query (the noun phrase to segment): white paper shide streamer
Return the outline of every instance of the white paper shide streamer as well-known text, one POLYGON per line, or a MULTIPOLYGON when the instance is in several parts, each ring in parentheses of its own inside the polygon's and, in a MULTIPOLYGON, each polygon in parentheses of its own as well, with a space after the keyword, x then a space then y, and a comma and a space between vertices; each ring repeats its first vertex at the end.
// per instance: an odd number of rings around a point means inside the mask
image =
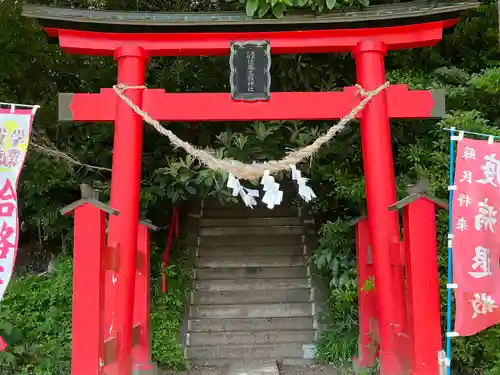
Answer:
POLYGON ((256 200, 259 196, 259 191, 254 189, 250 189, 245 187, 241 185, 240 181, 231 174, 229 174, 228 179, 227 185, 232 191, 233 197, 240 196, 246 206, 252 208, 258 204, 256 200))
MULTIPOLYGON (((276 182, 273 176, 266 169, 260 182, 263 187, 264 194, 262 201, 270 210, 281 204, 283 197, 283 192, 280 188, 280 184, 276 182)), ((252 208, 257 205, 257 199, 260 195, 259 190, 246 188, 240 182, 233 174, 229 173, 227 185, 232 191, 233 197, 240 196, 246 206, 252 208)), ((301 171, 297 169, 295 165, 290 165, 293 180, 297 182, 299 196, 306 202, 312 201, 316 196, 312 189, 307 184, 308 179, 302 176, 301 171)))
POLYGON ((295 165, 291 165, 292 179, 296 181, 298 185, 298 192, 301 197, 305 202, 309 202, 315 198, 316 198, 316 196, 312 189, 308 186, 307 187, 307 183, 308 179, 302 176, 301 171, 297 169, 295 165))
POLYGON ((263 190, 265 193, 263 199, 262 197, 262 202, 266 204, 269 209, 273 209, 277 205, 281 204, 283 197, 283 191, 279 190, 280 184, 276 183, 273 176, 271 176, 269 171, 265 171, 263 176, 261 180, 261 184, 263 185, 263 190))

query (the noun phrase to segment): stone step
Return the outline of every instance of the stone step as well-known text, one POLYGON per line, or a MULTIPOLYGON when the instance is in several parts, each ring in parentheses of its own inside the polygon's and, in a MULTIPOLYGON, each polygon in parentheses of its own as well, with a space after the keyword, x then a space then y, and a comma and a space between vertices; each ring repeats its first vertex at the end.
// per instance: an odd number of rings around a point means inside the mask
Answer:
POLYGON ((253 246, 279 246, 296 245, 294 246, 302 245, 302 235, 276 235, 270 236, 269 232, 263 235, 257 235, 253 236, 249 235, 234 235, 221 237, 217 236, 210 236, 200 237, 200 246, 209 247, 224 247, 245 246, 250 244, 253 246))
POLYGON ((188 322, 188 331, 193 332, 218 332, 241 331, 265 331, 288 330, 309 330, 313 329, 313 317, 288 317, 286 318, 255 318, 233 319, 190 319, 188 322))
POLYGON ((286 257, 283 256, 279 257, 250 257, 240 258, 236 257, 226 258, 198 258, 196 261, 196 268, 215 268, 219 269, 224 268, 235 268, 258 267, 297 267, 306 265, 306 260, 304 256, 290 256, 286 257))
POLYGON ((198 346, 187 347, 187 354, 188 358, 194 358, 198 360, 203 359, 250 359, 254 360, 259 359, 273 359, 278 360, 288 358, 303 358, 304 356, 303 344, 299 343, 279 343, 281 344, 267 345, 223 346, 212 347, 198 346))
POLYGON ((228 227, 204 227, 200 228, 200 236, 204 237, 215 236, 234 236, 239 235, 252 236, 287 235, 302 235, 303 231, 303 226, 242 226, 230 226, 228 227))
POLYGON ((276 361, 269 360, 267 361, 248 361, 245 363, 237 363, 233 362, 227 366, 227 371, 224 375, 280 375, 278 365, 276 361))
POLYGON ((212 305, 229 304, 252 303, 280 303, 285 302, 289 303, 298 302, 310 302, 310 289, 291 289, 289 290, 263 290, 257 291, 253 290, 243 291, 225 291, 221 292, 199 291, 195 291, 191 293, 191 305, 212 305))
POLYGON ((271 318, 294 317, 306 317, 312 315, 312 303, 277 303, 275 304, 262 304, 256 305, 250 304, 228 305, 195 305, 190 307, 190 318, 218 318, 223 319, 246 318, 271 318))
POLYGON ((308 288, 309 284, 308 279, 227 279, 225 280, 201 280, 195 281, 194 290, 199 291, 211 291, 215 292, 220 291, 241 291, 248 290, 252 291, 263 290, 276 290, 297 289, 308 288))
POLYGON ((251 246, 253 245, 245 246, 223 247, 209 247, 201 246, 198 251, 198 257, 212 257, 210 258, 218 257, 242 257, 257 256, 255 257, 264 256, 281 256, 292 255, 303 256, 303 247, 300 243, 299 245, 277 246, 251 246))
POLYGON ((273 209, 268 209, 265 207, 260 207, 252 209, 247 207, 231 207, 227 206, 226 208, 203 208, 202 217, 204 218, 254 218, 289 217, 298 217, 298 210, 295 208, 289 208, 281 207, 273 209))
POLYGON ((291 217, 247 218, 205 218, 205 217, 201 219, 200 225, 203 227, 241 227, 264 226, 268 227, 271 226, 302 226, 302 219, 299 217, 291 217))
POLYGON ((297 331, 289 331, 245 332, 216 333, 204 332, 199 332, 189 333, 189 346, 206 346, 243 345, 260 345, 286 343, 301 343, 306 344, 314 342, 314 330, 302 331, 295 330, 297 331))
POLYGON ((290 278, 307 278, 307 268, 302 266, 298 267, 242 267, 220 268, 199 268, 194 271, 194 279, 199 280, 228 279, 240 279, 242 278, 247 279, 290 278))
MULTIPOLYGON (((190 364, 198 367, 199 368, 208 368, 208 367, 220 369, 229 366, 236 361, 233 359, 190 359, 189 362, 190 364)), ((285 358, 278 361, 280 364, 287 366, 311 366, 316 365, 316 361, 312 359, 294 358, 285 358)), ((249 359, 242 359, 237 361, 243 363, 250 362, 255 362, 255 360, 249 359)), ((300 374, 308 374, 308 371, 301 371, 300 374)), ((219 375, 218 373, 213 375, 219 375)))

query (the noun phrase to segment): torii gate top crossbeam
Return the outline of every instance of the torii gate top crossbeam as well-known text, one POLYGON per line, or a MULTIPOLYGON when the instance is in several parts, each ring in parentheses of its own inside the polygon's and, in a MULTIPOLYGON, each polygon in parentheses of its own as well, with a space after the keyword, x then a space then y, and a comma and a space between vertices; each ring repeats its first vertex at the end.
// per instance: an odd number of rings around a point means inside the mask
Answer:
POLYGON ((277 32, 225 33, 184 33, 178 34, 136 33, 122 34, 48 28, 44 29, 49 36, 59 39, 60 46, 66 53, 103 56, 113 56, 117 48, 135 42, 143 48, 149 56, 204 56, 229 55, 231 41, 268 40, 273 54, 295 54, 318 53, 350 52, 361 40, 375 38, 381 41, 391 50, 430 46, 437 44, 442 38, 442 30, 453 25, 459 20, 457 19, 420 24, 382 28, 295 31, 277 32))
POLYGON ((384 43, 389 50, 432 46, 441 40, 443 29, 453 26, 458 20, 458 12, 478 6, 477 0, 441 1, 434 7, 430 7, 428 0, 420 0, 407 3, 381 7, 374 6, 365 11, 353 12, 335 12, 322 16, 293 15, 278 19, 256 20, 234 12, 211 13, 161 13, 94 11, 29 5, 24 7, 23 16, 38 19, 51 40, 57 41, 65 52, 77 54, 105 56, 113 56, 118 47, 133 44, 140 45, 149 56, 193 56, 228 55, 231 41, 264 40, 270 41, 272 54, 292 54, 350 52, 362 40, 374 38, 384 43))

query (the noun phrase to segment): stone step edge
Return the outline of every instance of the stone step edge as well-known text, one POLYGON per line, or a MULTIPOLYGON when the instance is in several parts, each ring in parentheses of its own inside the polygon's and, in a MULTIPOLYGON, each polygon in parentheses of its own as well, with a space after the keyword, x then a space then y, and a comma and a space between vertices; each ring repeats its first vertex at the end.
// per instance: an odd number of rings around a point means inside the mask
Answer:
POLYGON ((314 317, 311 316, 307 317, 296 317, 274 318, 268 320, 264 318, 259 318, 251 319, 242 317, 238 318, 195 318, 189 317, 187 320, 187 332, 231 332, 235 331, 262 332, 273 330, 279 330, 276 325, 284 327, 286 329, 292 329, 297 326, 286 323, 296 323, 305 328, 304 329, 314 328, 314 317), (213 323, 206 326, 213 329, 194 329, 202 322, 213 323), (226 329, 232 327, 230 326, 222 330, 220 328, 225 322, 230 323, 238 329, 226 329), (261 324, 254 325, 258 320, 261 324))
MULTIPOLYGON (((197 281, 211 281, 216 280, 214 281, 227 280, 239 280, 242 278, 240 277, 225 278, 215 277, 221 275, 214 275, 213 277, 205 278, 200 278, 196 271, 200 269, 210 270, 214 270, 216 268, 205 267, 201 267, 194 270, 192 280, 197 281)), ((245 267, 222 267, 218 269, 222 274, 224 271, 231 272, 228 270, 240 269, 245 267)), ((276 279, 273 277, 258 277, 252 278, 246 277, 245 280, 265 280, 276 279)), ((280 275, 279 279, 284 279, 282 280, 291 279, 297 279, 298 277, 292 274, 288 277, 285 275, 280 275)), ((257 268, 255 269, 263 268, 270 269, 275 268, 282 269, 286 267, 246 267, 247 268, 257 268)), ((303 266, 289 266, 292 268, 303 269, 303 266)), ((302 278, 306 280, 307 275, 302 278)))
MULTIPOLYGON (((316 330, 311 327, 310 329, 288 329, 266 330, 246 330, 224 331, 187 331, 187 333, 196 334, 212 334, 216 335, 231 334, 247 334, 268 332, 275 333, 284 333, 307 332, 316 332, 316 330)), ((241 346, 251 346, 250 344, 241 346)), ((231 318, 234 319, 242 319, 240 318, 231 318)), ((268 345, 274 345, 273 343, 268 345)), ((208 319, 213 319, 212 317, 208 319)))
POLYGON ((243 218, 239 217, 235 218, 210 218, 202 217, 200 224, 201 228, 229 227, 233 228, 246 227, 250 222, 252 227, 261 227, 284 226, 292 226, 303 227, 303 220, 299 217, 261 217, 257 218, 253 217, 243 218))
MULTIPOLYGON (((185 346, 184 350, 185 352, 185 357, 189 359, 188 352, 192 349, 215 348, 219 348, 219 352, 226 350, 242 349, 249 348, 256 348, 273 350, 274 348, 287 346, 288 347, 295 347, 302 346, 302 348, 306 347, 313 347, 317 346, 312 342, 304 343, 289 343, 270 344, 256 345, 229 345, 207 346, 195 345, 197 346, 185 346)), ((192 359, 199 360, 211 360, 215 359, 222 360, 238 360, 245 357, 234 357, 204 358, 196 358, 196 357, 192 359)), ((283 357, 279 356, 280 359, 288 358, 293 359, 313 359, 311 358, 306 358, 299 356, 288 355, 290 356, 283 357)), ((273 359, 268 357, 252 357, 252 360, 267 359, 273 359)))
MULTIPOLYGON (((273 279, 270 278, 266 279, 221 279, 199 280, 193 280, 192 291, 205 292, 234 292, 253 291, 284 290, 301 289, 305 289, 305 287, 301 288, 297 288, 296 286, 285 285, 287 286, 278 289, 274 284, 272 288, 260 288, 244 289, 236 288, 216 290, 212 289, 207 289, 199 288, 199 284, 215 284, 219 283, 224 284, 231 284, 237 280, 242 284, 250 285, 255 284, 260 281, 264 281, 265 282, 269 281, 274 280, 284 281, 284 284, 289 283, 292 281, 301 281, 301 282, 305 281, 309 282, 307 278, 287 278, 273 279)), ((310 285, 307 287, 310 288, 310 285)))
MULTIPOLYGON (((274 279, 264 278, 238 278, 237 280, 240 282, 245 282, 249 284, 255 283, 257 281, 267 281, 272 280, 276 281, 285 280, 287 281, 294 280, 300 281, 307 280, 309 279, 306 277, 301 278, 303 277, 285 278, 282 277, 274 279)), ((232 279, 210 279, 209 281, 226 282, 228 283, 235 280, 232 279)), ((255 290, 257 291, 262 289, 251 289, 251 290, 255 290)), ((241 267, 233 267, 236 268, 243 268, 241 267)), ((199 280, 202 282, 205 280, 199 280)), ((229 268, 227 267, 222 267, 225 268, 229 268)), ((300 289, 304 289, 302 288, 297 288, 300 289)), ((250 289, 245 289, 245 290, 249 290, 250 289)), ((264 289, 267 290, 271 290, 269 289, 264 289)), ((207 267, 210 268, 212 267, 207 267)))
MULTIPOLYGON (((201 227, 204 229, 212 229, 216 228, 221 229, 250 229, 248 228, 255 229, 262 229, 267 228, 265 229, 284 228, 293 228, 302 229, 304 225, 300 224, 280 224, 276 225, 256 225, 236 226, 218 225, 209 227, 205 226, 201 227)), ((242 219, 236 218, 232 220, 244 220, 246 219, 242 219)))
POLYGON ((196 258, 196 268, 209 268, 213 269, 228 268, 243 268, 266 267, 306 267, 308 260, 303 256, 295 256, 290 258, 274 257, 229 257, 209 258, 211 257, 196 258), (234 262, 239 259, 241 262, 234 262), (256 262, 260 263, 257 266, 255 263, 256 262), (226 264, 232 262, 235 264, 226 264), (255 264, 247 264, 251 262, 255 264))
MULTIPOLYGON (((303 253, 296 253, 281 255, 283 254, 267 254, 269 255, 255 254, 256 255, 249 254, 229 256, 225 255, 217 256, 203 256, 197 255, 195 260, 200 260, 204 261, 212 259, 216 261, 222 261, 226 259, 230 260, 241 259, 242 261, 247 260, 251 260, 262 259, 267 260, 271 258, 275 260, 285 260, 283 261, 297 260, 300 258, 307 260, 309 259, 303 253)), ((212 268, 201 265, 196 268, 212 268)), ((237 267, 221 267, 224 268, 239 268, 237 267)), ((302 267, 300 266, 290 266, 293 267, 302 267)), ((255 267, 260 267, 258 266, 252 266, 255 267)))
POLYGON ((278 225, 266 226, 229 226, 201 227, 199 236, 202 238, 207 237, 221 237, 240 234, 243 235, 266 235, 271 233, 275 235, 302 235, 304 230, 302 225, 278 225))
MULTIPOLYGON (((260 346, 269 346, 286 344, 288 343, 273 343, 251 344, 246 344, 240 345, 236 344, 226 345, 216 344, 211 343, 200 345, 190 345, 191 335, 195 335, 206 334, 218 336, 227 335, 250 335, 253 333, 269 333, 269 332, 277 334, 283 333, 284 334, 292 334, 301 332, 304 333, 312 333, 316 336, 317 331, 313 329, 309 329, 307 330, 278 330, 268 331, 270 330, 262 331, 234 331, 224 332, 202 331, 190 331, 186 332, 186 340, 185 345, 188 347, 237 347, 260 346)), ((310 345, 312 341, 308 340, 298 341, 289 342, 288 344, 303 345, 310 345)))
MULTIPOLYGON (((249 259, 254 260, 257 258, 266 259, 271 258, 279 260, 290 260, 290 258, 303 258, 308 259, 307 254, 304 254, 304 249, 294 249, 293 251, 285 252, 273 251, 263 252, 253 252, 243 253, 234 252, 231 250, 227 251, 223 250, 215 251, 211 254, 212 249, 204 249, 202 250, 198 249, 196 256, 196 260, 203 261, 209 260, 211 259, 219 261, 229 259, 227 260, 242 259, 249 259)), ((201 266, 197 268, 210 268, 201 266)), ((225 267, 228 268, 235 268, 233 267, 225 267)))
POLYGON ((212 348, 214 347, 218 347, 222 350, 226 349, 243 348, 254 348, 256 347, 263 348, 267 347, 271 349, 274 347, 282 347, 287 345, 294 346, 304 345, 308 346, 310 345, 314 345, 314 343, 310 342, 299 343, 295 342, 284 342, 284 343, 255 345, 256 344, 236 345, 217 345, 213 346, 207 345, 201 345, 189 346, 186 348, 203 348, 208 347, 212 348))
POLYGON ((214 291, 206 291, 192 290, 190 293, 190 305, 195 306, 215 305, 219 306, 226 305, 256 305, 254 304, 263 305, 271 304, 292 303, 313 303, 314 299, 310 288, 306 287, 304 288, 278 289, 252 290, 247 290, 225 291, 220 292, 214 291), (195 297, 195 293, 232 293, 239 293, 244 292, 265 294, 269 292, 289 292, 291 291, 304 291, 308 292, 308 299, 301 302, 262 302, 258 303, 254 302, 247 302, 249 303, 242 302, 231 304, 223 303, 225 304, 211 303, 207 304, 199 303, 194 303, 195 297))
MULTIPOLYGON (((296 307, 300 305, 311 305, 311 313, 304 316, 312 316, 314 315, 312 310, 313 308, 312 304, 309 300, 304 302, 294 302, 286 303, 288 302, 279 303, 281 302, 275 303, 277 302, 271 303, 247 303, 225 304, 219 304, 215 305, 219 310, 224 308, 229 309, 233 308, 253 306, 258 307, 274 306, 278 307, 282 307, 285 305, 289 306, 293 305, 296 307)), ((207 305, 191 305, 189 308, 190 317, 193 317, 190 309, 194 306, 212 306, 212 304, 207 305)), ((220 318, 216 316, 212 317, 207 317, 205 318, 220 319, 232 319, 231 317, 225 318, 220 318)), ((293 315, 289 317, 296 317, 298 318, 303 316, 293 316, 293 315)), ((259 317, 254 318, 268 318, 265 316, 259 317)), ((197 319, 204 319, 201 317, 195 317, 197 319)), ((252 318, 251 316, 247 318, 252 318)), ((290 316, 283 316, 288 317, 290 316)))
MULTIPOLYGON (((199 255, 196 256, 196 260, 206 261, 208 259, 213 259, 217 261, 225 260, 226 259, 231 260, 240 259, 244 260, 248 259, 252 260, 259 259, 267 259, 272 258, 276 260, 284 260, 288 261, 293 257, 295 261, 299 258, 309 259, 301 252, 292 253, 284 254, 277 253, 259 254, 252 253, 246 254, 238 254, 232 255, 227 253, 218 255, 219 254, 212 254, 211 256, 207 254, 199 255)), ((211 268, 200 265, 202 266, 197 267, 198 269, 207 268, 211 268)), ((237 267, 221 267, 224 268, 239 268, 237 267)), ((302 266, 290 266, 293 267, 304 267, 302 266)), ((254 266, 254 268, 258 268, 260 266, 254 266)))
MULTIPOLYGON (((185 357, 191 365, 194 365, 199 368, 208 367, 222 368, 233 362, 240 362, 245 363, 251 361, 256 361, 253 359, 242 358, 230 359, 222 359, 218 360, 214 359, 203 359, 189 358, 185 357)), ((317 364, 315 360, 295 358, 285 358, 281 359, 275 360, 279 365, 304 366, 308 366, 317 364)), ((267 359, 256 359, 264 361, 267 359)))

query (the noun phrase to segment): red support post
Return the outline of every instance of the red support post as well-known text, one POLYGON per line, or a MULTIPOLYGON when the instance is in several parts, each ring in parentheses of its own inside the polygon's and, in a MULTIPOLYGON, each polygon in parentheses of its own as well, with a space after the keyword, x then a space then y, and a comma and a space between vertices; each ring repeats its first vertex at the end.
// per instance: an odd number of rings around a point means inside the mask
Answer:
POLYGON ((439 375, 438 354, 442 347, 440 312, 439 285, 437 255, 435 213, 435 202, 425 198, 420 198, 403 207, 404 219, 404 241, 407 269, 407 295, 409 307, 408 322, 408 334, 412 339, 412 375, 439 375))
POLYGON ((364 219, 356 223, 356 251, 358 278, 358 308, 359 322, 358 357, 353 360, 356 366, 362 368, 373 367, 377 354, 376 344, 374 341, 378 340, 378 335, 375 296, 375 290, 367 290, 366 286, 374 275, 370 243, 368 220, 364 219))
POLYGON ((102 364, 103 340, 102 312, 104 304, 104 286, 103 281, 105 269, 104 254, 106 243, 106 212, 88 203, 85 203, 74 210, 74 251, 72 330, 72 354, 71 375, 100 375, 102 364))
POLYGON ((154 375, 155 366, 152 361, 151 352, 150 329, 150 260, 150 235, 148 226, 141 223, 138 229, 138 261, 135 288, 134 323, 140 325, 141 329, 139 342, 134 347, 132 353, 133 362, 132 375, 154 375))
MULTIPOLYGON (((110 243, 117 243, 120 250, 120 267, 117 280, 117 300, 115 305, 117 338, 118 342, 118 375, 130 375, 132 368, 131 358, 134 299, 136 273, 140 186, 142 151, 142 120, 124 101, 118 101, 116 107, 113 159, 113 167, 111 187, 111 206, 120 212, 120 216, 111 218, 108 239, 110 243)), ((144 49, 136 45, 125 45, 116 49, 115 58, 118 63, 118 83, 134 86, 143 86, 145 82, 145 74, 148 57, 144 49)), ((134 103, 141 107, 142 103, 142 88, 127 89, 127 94, 134 103)))
MULTIPOLYGON (((389 211, 388 207, 396 201, 396 191, 389 118, 387 111, 387 104, 386 93, 382 92, 369 103, 362 113, 361 122, 362 147, 365 177, 367 206, 370 236, 372 247, 375 278, 375 286, 377 293, 377 313, 379 325, 381 373, 385 375, 400 375, 399 365, 391 338, 391 330, 393 325, 400 325, 404 316, 403 291, 403 274, 401 265, 395 266, 391 250, 394 243, 399 243, 400 239, 397 213, 389 211)), ((356 66, 358 82, 365 90, 372 90, 386 82, 385 75, 384 59, 386 52, 386 45, 378 40, 366 40, 359 43, 353 51, 353 55, 356 60, 356 66)))

